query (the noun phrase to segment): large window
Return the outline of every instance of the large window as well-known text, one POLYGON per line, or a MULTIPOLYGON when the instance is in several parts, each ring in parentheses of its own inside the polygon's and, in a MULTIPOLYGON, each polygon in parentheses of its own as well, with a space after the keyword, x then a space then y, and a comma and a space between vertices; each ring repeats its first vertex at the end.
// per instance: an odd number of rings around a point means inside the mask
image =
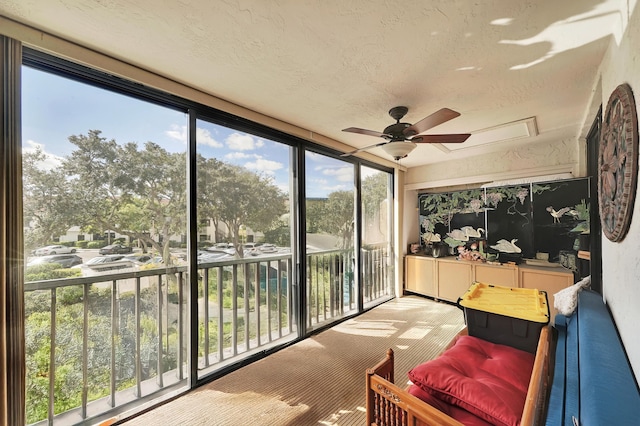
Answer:
POLYGON ((355 159, 341 160, 336 153, 255 123, 71 63, 28 50, 22 68, 22 127, 25 344, 27 424, 88 424, 130 413, 225 373, 240 363, 258 359, 268 350, 301 339, 310 332, 360 312, 361 308, 392 298, 391 173, 355 159))
POLYGON ((24 200, 26 360, 27 368, 27 421, 31 423, 61 415, 68 422, 98 414, 101 400, 115 408, 131 400, 126 390, 133 389, 138 399, 182 380, 187 357, 184 337, 186 280, 184 272, 173 267, 186 267, 186 143, 184 131, 187 114, 23 66, 23 160, 24 200))

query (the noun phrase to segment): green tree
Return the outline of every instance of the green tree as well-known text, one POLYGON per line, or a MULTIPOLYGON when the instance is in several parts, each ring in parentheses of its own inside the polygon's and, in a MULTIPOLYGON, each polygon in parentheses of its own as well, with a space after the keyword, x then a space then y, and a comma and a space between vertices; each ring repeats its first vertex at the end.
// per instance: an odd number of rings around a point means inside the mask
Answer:
POLYGON ((42 166, 48 158, 39 147, 35 151, 23 153, 23 188, 24 194, 23 201, 24 221, 26 226, 24 235, 26 247, 34 248, 51 242, 55 237, 65 233, 74 223, 68 213, 72 208, 72 203, 69 197, 70 192, 70 186, 65 174, 60 168, 49 169, 42 166))
POLYGON ((203 220, 211 220, 214 228, 214 237, 216 242, 218 242, 217 237, 219 234, 219 226, 221 222, 221 217, 225 207, 223 203, 223 199, 217 195, 217 189, 221 189, 223 175, 227 170, 226 164, 214 158, 208 158, 198 155, 196 160, 197 168, 197 209, 198 225, 203 220))
POLYGON ((352 191, 336 191, 329 194, 327 201, 324 206, 323 216, 320 220, 320 230, 329 234, 340 237, 341 248, 345 249, 353 247, 354 231, 354 195, 352 191))
POLYGON ((273 182, 271 177, 256 174, 238 166, 226 164, 220 169, 218 187, 208 189, 215 192, 207 195, 215 200, 216 205, 221 206, 218 212, 220 220, 226 224, 231 233, 233 243, 239 256, 243 258, 242 242, 240 238, 240 230, 242 225, 249 227, 255 231, 265 231, 271 229, 283 213, 287 213, 287 198, 273 182))
POLYGON ((170 265, 169 242, 172 235, 186 233, 186 158, 184 153, 171 153, 152 142, 147 142, 142 150, 134 143, 119 145, 113 140, 106 140, 98 130, 92 130, 86 135, 71 136, 68 140, 77 147, 64 162, 65 170, 71 178, 76 213, 74 219, 86 227, 115 231, 152 246, 163 255, 166 264, 170 265), (158 239, 152 238, 152 234, 158 234, 158 239))
POLYGON ((380 210, 381 203, 389 198, 389 174, 379 171, 362 180, 362 196, 363 214, 369 218, 377 214, 380 210))
POLYGON ((321 227, 322 218, 324 214, 325 205, 328 199, 306 199, 306 205, 305 212, 307 233, 317 233, 321 232, 320 225, 321 227))

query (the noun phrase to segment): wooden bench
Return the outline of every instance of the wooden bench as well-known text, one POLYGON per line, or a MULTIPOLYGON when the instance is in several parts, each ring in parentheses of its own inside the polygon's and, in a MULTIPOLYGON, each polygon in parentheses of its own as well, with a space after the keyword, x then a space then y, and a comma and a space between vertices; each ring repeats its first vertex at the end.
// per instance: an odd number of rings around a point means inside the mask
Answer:
MULTIPOLYGON (((463 426, 463 424, 408 392, 408 388, 401 388, 394 383, 394 351, 389 348, 385 359, 372 368, 366 371, 366 403, 367 425, 384 426, 416 426, 420 425, 463 426)), ((543 327, 540 333, 531 376, 528 385, 524 408, 520 422, 521 426, 540 425, 544 421, 549 381, 549 372, 550 338, 549 327, 543 327)), ((448 344, 445 351, 453 345, 458 336, 448 344)), ((466 334, 466 329, 459 334, 466 334)))

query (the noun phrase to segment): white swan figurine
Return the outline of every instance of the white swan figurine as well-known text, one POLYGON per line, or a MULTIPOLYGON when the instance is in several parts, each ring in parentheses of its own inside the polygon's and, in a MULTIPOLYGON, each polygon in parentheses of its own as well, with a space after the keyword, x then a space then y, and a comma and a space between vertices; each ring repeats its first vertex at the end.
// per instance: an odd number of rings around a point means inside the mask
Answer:
POLYGON ((463 231, 459 229, 455 229, 447 233, 448 236, 455 240, 465 242, 469 240, 469 236, 463 231))
POLYGON ((517 239, 512 239, 510 242, 504 239, 500 239, 495 245, 491 245, 490 247, 498 251, 505 253, 521 253, 521 249, 514 243, 518 241, 517 239))
POLYGON ((465 226, 460 229, 468 236, 466 237, 475 238, 481 238, 483 233, 486 231, 482 228, 479 228, 475 229, 471 226, 465 226))
POLYGON ((441 242, 441 237, 439 233, 437 233, 427 232, 423 234, 423 241, 427 244, 435 242, 441 242))

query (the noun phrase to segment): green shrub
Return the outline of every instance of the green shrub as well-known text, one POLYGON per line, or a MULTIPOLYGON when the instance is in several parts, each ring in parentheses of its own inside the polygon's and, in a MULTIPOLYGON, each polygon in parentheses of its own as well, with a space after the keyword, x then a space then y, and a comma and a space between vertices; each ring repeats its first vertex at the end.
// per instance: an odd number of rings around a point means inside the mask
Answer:
POLYGON ((89 242, 90 241, 82 240, 81 240, 76 242, 76 246, 80 248, 86 249, 89 242))
POLYGON ((98 249, 106 246, 108 242, 104 241, 92 241, 87 244, 87 248, 90 249, 98 249))
POLYGON ((25 282, 59 279, 72 277, 81 276, 81 269, 64 268, 60 268, 60 265, 53 263, 48 264, 34 265, 26 268, 25 275, 25 282))

